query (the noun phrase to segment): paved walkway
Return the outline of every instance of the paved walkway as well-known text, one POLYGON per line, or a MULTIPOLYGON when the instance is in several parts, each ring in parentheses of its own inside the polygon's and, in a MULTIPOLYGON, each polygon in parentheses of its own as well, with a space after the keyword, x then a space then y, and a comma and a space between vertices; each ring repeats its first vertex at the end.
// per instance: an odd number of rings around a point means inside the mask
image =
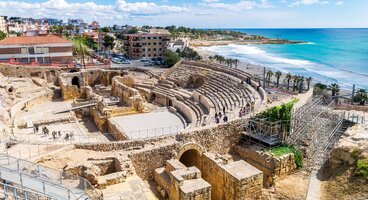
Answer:
POLYGON ((314 170, 311 172, 309 184, 307 195, 307 196, 306 200, 317 200, 321 198, 320 190, 321 188, 321 181, 317 178, 318 172, 315 170, 314 170))

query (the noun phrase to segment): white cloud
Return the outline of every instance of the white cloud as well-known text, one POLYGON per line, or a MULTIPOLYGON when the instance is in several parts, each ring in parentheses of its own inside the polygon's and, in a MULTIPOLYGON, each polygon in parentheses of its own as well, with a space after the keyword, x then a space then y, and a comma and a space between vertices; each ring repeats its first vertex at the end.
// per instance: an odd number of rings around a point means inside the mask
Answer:
MULTIPOLYGON (((203 3, 202 5, 207 8, 218 9, 222 9, 230 11, 234 11, 249 10, 256 8, 267 8, 274 7, 267 1, 269 0, 261 0, 258 2, 254 1, 242 0, 236 3, 203 3)), ((212 1, 214 0, 210 0, 208 1, 212 1)))
POLYGON ((294 6, 305 5, 320 4, 326 4, 330 3, 328 1, 314 0, 296 0, 298 1, 294 1, 290 6, 294 6))
POLYGON ((217 2, 220 0, 202 0, 202 2, 206 3, 210 3, 217 2))
POLYGON ((343 5, 344 3, 344 1, 338 1, 334 3, 336 4, 334 5, 343 5))

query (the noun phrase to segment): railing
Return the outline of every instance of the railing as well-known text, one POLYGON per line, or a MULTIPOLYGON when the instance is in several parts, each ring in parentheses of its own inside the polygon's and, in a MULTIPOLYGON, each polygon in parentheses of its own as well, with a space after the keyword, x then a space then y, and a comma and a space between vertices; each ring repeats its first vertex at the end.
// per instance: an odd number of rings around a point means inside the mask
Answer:
POLYGON ((344 119, 348 120, 354 123, 361 124, 368 124, 368 122, 366 119, 365 121, 365 116, 356 114, 357 113, 345 112, 344 113, 344 119))
POLYGON ((41 199, 41 197, 44 197, 46 199, 56 199, 51 196, 35 191, 30 190, 25 188, 18 187, 14 185, 1 182, 0 183, 0 191, 2 190, 4 200, 5 199, 22 199, 26 200, 31 199, 41 199))
POLYGON ((70 173, 57 170, 24 160, 20 159, 4 154, 0 154, 0 169, 1 179, 14 183, 21 186, 47 195, 52 196, 57 199, 77 199, 81 197, 88 197, 86 192, 94 190, 92 186, 86 179, 70 173))
POLYGON ((178 125, 177 126, 173 126, 165 127, 151 129, 132 131, 124 132, 124 133, 130 140, 139 139, 146 139, 163 136, 175 135, 176 134, 185 129, 183 128, 181 129, 180 127, 182 126, 178 125))

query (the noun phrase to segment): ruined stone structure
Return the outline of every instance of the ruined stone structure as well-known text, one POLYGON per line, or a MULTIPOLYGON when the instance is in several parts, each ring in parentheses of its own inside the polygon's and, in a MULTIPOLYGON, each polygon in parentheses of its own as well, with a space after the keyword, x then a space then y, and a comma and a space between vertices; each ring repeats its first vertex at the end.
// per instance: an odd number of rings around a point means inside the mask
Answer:
MULTIPOLYGON (((102 191, 105 199, 118 199, 122 197, 134 199, 153 199, 157 198, 182 199, 260 199, 262 187, 271 187, 277 178, 291 173, 296 169, 292 155, 277 158, 265 153, 261 149, 252 149, 249 144, 240 143, 244 130, 244 120, 238 116, 239 110, 249 104, 255 105, 257 111, 267 103, 267 94, 254 80, 247 84, 245 80, 252 78, 250 74, 237 69, 227 68, 213 64, 183 61, 178 63, 172 68, 167 70, 145 69, 83 69, 74 72, 57 71, 57 81, 45 71, 40 75, 56 88, 51 89, 36 101, 28 103, 30 108, 39 102, 46 101, 52 106, 54 101, 60 103, 69 102, 68 107, 53 110, 49 115, 52 120, 45 122, 38 121, 41 126, 55 125, 57 130, 65 126, 86 135, 80 135, 78 140, 68 140, 71 147, 49 156, 41 157, 35 161, 42 165, 53 166, 67 175, 84 177, 97 190, 102 191), (129 131, 129 127, 119 123, 118 117, 123 117, 127 121, 134 116, 157 113, 168 112, 182 121, 185 129, 179 129, 174 133, 156 135, 161 129, 144 130, 143 135, 141 130, 129 131), (230 121, 218 124, 214 122, 214 114, 224 110, 230 121), (90 132, 98 132, 104 139, 91 142, 86 141, 90 132), (137 139, 131 136, 137 133, 146 137, 137 139), (61 98, 55 98, 55 93, 59 93, 61 98), (159 110, 167 106, 167 111, 159 110)), ((42 88, 48 88, 46 84, 34 78, 33 83, 42 88)), ((32 113, 25 114, 23 105, 20 110, 25 119, 33 119, 32 113)), ((28 130, 28 123, 15 123, 20 126, 18 130, 28 130)), ((150 123, 149 121, 138 121, 131 125, 137 127, 150 123)), ((60 143, 60 139, 46 138, 49 142, 60 143)), ((158 120, 168 124, 171 119, 163 118, 158 120)))

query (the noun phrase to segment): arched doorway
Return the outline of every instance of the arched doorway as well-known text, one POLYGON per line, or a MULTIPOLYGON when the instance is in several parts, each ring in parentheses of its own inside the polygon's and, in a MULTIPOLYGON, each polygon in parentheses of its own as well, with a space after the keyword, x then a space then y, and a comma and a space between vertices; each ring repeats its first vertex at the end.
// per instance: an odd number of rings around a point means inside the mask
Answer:
POLYGON ((79 78, 76 76, 75 75, 72 79, 72 85, 76 85, 79 89, 80 87, 79 78))
POLYGON ((190 167, 194 166, 200 169, 200 162, 201 156, 199 151, 195 149, 190 149, 186 151, 180 156, 179 161, 185 165, 186 167, 190 167))

